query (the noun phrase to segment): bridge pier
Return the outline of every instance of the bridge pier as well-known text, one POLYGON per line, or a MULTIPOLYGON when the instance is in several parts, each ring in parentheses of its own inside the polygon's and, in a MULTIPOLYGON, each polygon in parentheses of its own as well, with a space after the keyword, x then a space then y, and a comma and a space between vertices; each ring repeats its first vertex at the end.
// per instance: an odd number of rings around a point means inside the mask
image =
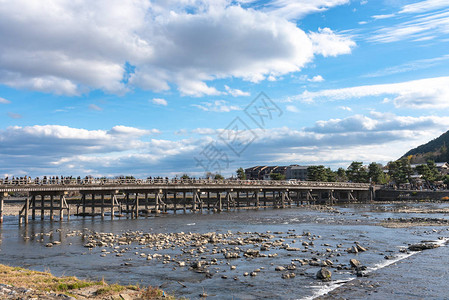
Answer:
POLYGON ((8 194, 6 192, 4 193, 0 193, 0 224, 4 223, 3 222, 3 216, 4 200, 4 196, 5 198, 8 194))

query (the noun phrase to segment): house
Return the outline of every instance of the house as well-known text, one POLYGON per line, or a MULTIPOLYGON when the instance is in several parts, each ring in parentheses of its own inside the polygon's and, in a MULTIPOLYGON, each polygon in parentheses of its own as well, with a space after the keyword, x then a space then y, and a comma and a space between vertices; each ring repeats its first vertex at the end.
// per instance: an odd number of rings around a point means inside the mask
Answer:
POLYGON ((440 174, 444 175, 448 175, 449 173, 449 164, 446 162, 439 162, 435 163, 435 164, 437 168, 440 173, 440 174))
MULTIPOLYGON (((438 171, 441 175, 448 175, 449 173, 449 163, 445 162, 436 162, 435 165, 438 171)), ((417 175, 416 167, 417 167, 424 164, 411 164, 411 167, 414 172, 415 175, 417 175)))
POLYGON ((271 180, 271 174, 275 173, 279 173, 285 175, 286 179, 290 179, 307 180, 307 167, 303 166, 295 165, 288 166, 257 166, 245 169, 245 175, 248 180, 271 180))
POLYGON ((261 176, 264 176, 260 174, 263 169, 267 168, 267 166, 256 166, 254 167, 253 167, 245 169, 245 173, 247 181, 248 180, 257 180, 262 179, 261 176))
POLYGON ((291 165, 287 167, 286 174, 286 178, 287 180, 294 179, 304 181, 306 181, 308 177, 308 170, 307 172, 308 166, 292 165, 291 165))

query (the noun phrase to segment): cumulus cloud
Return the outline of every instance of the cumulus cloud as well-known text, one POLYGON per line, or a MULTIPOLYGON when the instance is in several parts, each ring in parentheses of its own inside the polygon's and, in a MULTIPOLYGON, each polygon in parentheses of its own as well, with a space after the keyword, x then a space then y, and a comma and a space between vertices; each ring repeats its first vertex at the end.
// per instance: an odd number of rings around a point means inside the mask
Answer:
POLYGON ((241 107, 234 105, 229 105, 227 101, 221 100, 215 100, 217 101, 209 102, 201 102, 201 104, 192 104, 192 106, 196 107, 204 111, 221 112, 225 112, 236 111, 241 110, 241 107))
POLYGON ((161 98, 154 98, 152 99, 152 103, 153 103, 157 105, 167 106, 168 104, 166 100, 161 98))
POLYGON ((330 133, 369 132, 395 131, 398 130, 415 130, 419 129, 449 126, 449 118, 447 117, 428 116, 416 117, 407 117, 399 116, 390 113, 386 114, 373 111, 369 116, 359 115, 355 115, 342 119, 332 119, 324 121, 320 121, 316 122, 315 126, 305 129, 305 131, 319 133, 330 133))
POLYGON ((320 75, 316 75, 309 79, 306 79, 310 82, 323 82, 324 80, 324 78, 320 75))
POLYGON ((105 175, 109 176, 132 173, 132 175, 143 177, 150 175, 174 175, 188 171, 200 174, 205 172, 197 163, 194 158, 199 156, 210 143, 230 159, 229 168, 222 173, 233 173, 237 167, 261 164, 287 164, 294 163, 309 164, 318 163, 333 166, 340 166, 355 160, 386 162, 399 157, 411 148, 427 141, 446 131, 449 125, 449 117, 426 116, 420 117, 401 116, 373 111, 368 115, 356 115, 341 119, 324 120, 316 122, 314 126, 301 129, 293 129, 288 127, 244 130, 231 130, 207 128, 198 128, 189 132, 183 130, 182 134, 195 133, 196 137, 171 140, 152 137, 160 132, 155 129, 143 129, 118 125, 108 130, 90 130, 54 125, 18 127, 14 126, 0 131, 0 173, 40 176, 45 175, 105 175), (237 158, 229 148, 227 143, 217 136, 230 136, 236 141, 249 147, 237 158))
POLYGON ((356 46, 355 42, 348 37, 343 35, 336 34, 329 28, 319 28, 318 32, 310 32, 309 36, 313 44, 314 53, 319 54, 325 57, 351 53, 351 49, 356 46))
POLYGON ((234 97, 245 96, 250 96, 250 94, 249 92, 245 92, 241 90, 237 89, 233 89, 226 85, 225 86, 226 92, 234 97))
POLYGON ((12 102, 4 98, 0 97, 0 104, 9 104, 12 102))
MULTIPOLYGON (((191 96, 218 95, 223 94, 210 83, 216 79, 235 77, 254 82, 269 79, 300 70, 318 54, 329 56, 349 53, 354 44, 349 38, 333 33, 329 28, 307 34, 288 19, 283 10, 292 12, 292 18, 350 2, 346 0, 287 1, 281 0, 272 1, 265 8, 246 8, 233 1, 174 0, 149 2, 145 0, 123 1, 60 1, 48 0, 31 3, 25 0, 17 0, 0 7, 0 33, 2 40, 0 47, 0 83, 16 88, 68 95, 79 95, 97 89, 116 94, 122 94, 136 87, 159 92, 169 90, 174 84, 183 95, 191 96)), ((245 92, 233 90, 230 94, 246 95, 245 92)))
POLYGON ((312 102, 318 100, 342 100, 372 96, 392 95, 394 104, 398 108, 412 108, 416 109, 431 108, 444 108, 449 107, 449 77, 438 77, 432 78, 416 80, 398 83, 360 86, 347 88, 325 90, 314 92, 310 92, 306 91, 294 98, 306 102, 312 102))

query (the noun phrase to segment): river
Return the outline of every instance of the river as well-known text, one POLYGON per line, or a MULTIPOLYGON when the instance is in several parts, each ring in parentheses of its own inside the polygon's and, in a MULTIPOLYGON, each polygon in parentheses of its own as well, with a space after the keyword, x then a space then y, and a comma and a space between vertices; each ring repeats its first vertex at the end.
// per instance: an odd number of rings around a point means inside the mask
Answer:
POLYGON ((449 267, 446 263, 449 252, 445 242, 449 235, 448 226, 421 226, 401 228, 387 228, 379 225, 380 221, 390 218, 407 218, 411 217, 449 219, 448 214, 441 212, 424 213, 396 212, 401 208, 448 209, 449 205, 445 203, 397 203, 393 204, 356 204, 336 206, 332 209, 319 210, 306 207, 279 209, 244 210, 216 213, 166 215, 136 219, 102 220, 98 217, 71 217, 70 221, 54 222, 35 220, 24 226, 18 226, 17 217, 6 216, 0 228, 0 263, 43 271, 50 271, 55 275, 71 275, 86 279, 103 279, 113 283, 159 286, 166 291, 175 295, 192 299, 199 299, 201 294, 207 293, 209 299, 313 299, 321 296, 331 298, 339 297, 354 299, 438 299, 449 298, 448 279, 449 267), (242 254, 248 249, 260 250, 260 244, 227 245, 219 244, 205 244, 202 253, 195 252, 191 246, 180 247, 176 246, 157 249, 134 243, 123 246, 85 248, 86 236, 94 232, 111 233, 118 235, 129 233, 149 234, 164 233, 209 233, 226 234, 231 238, 252 238, 259 235, 272 235, 271 241, 277 241, 284 246, 273 246, 263 252, 267 257, 244 257, 225 259, 221 249, 226 248, 242 254), (321 266, 301 265, 299 259, 323 261, 328 259, 334 264, 327 268, 332 271, 332 282, 321 282, 315 275, 321 266), (404 251, 409 244, 417 243, 424 240, 437 241, 442 247, 420 252, 404 251), (358 259, 366 268, 366 277, 357 277, 349 267, 350 258, 358 259), (196 260, 216 261, 207 267, 208 274, 188 267, 196 260), (357 254, 345 251, 357 243, 368 250, 357 254), (171 260, 153 259, 147 261, 147 254, 170 255, 171 260), (296 270, 274 271, 277 266, 290 266, 296 264, 296 270), (295 273, 296 277, 287 279, 281 275, 295 273), (301 251, 286 251, 286 244, 301 251), (52 247, 45 246, 54 241, 62 242, 52 247), (177 261, 185 261, 187 266, 180 266, 177 261), (244 276, 245 272, 252 273, 257 276, 244 276))

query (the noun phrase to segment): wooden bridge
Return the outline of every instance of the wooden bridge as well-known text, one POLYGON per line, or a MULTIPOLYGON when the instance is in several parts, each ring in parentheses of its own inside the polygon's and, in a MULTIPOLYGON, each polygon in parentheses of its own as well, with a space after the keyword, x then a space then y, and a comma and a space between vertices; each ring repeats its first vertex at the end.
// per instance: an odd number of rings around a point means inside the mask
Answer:
POLYGON ((5 199, 8 195, 18 195, 23 197, 23 206, 19 214, 19 223, 28 223, 29 217, 35 220, 37 213, 43 220, 46 213, 52 221, 56 214, 62 221, 65 212, 70 219, 71 210, 76 209, 76 214, 83 216, 108 215, 112 218, 126 214, 132 217, 143 215, 165 213, 170 210, 177 212, 178 210, 195 212, 207 209, 218 212, 231 209, 268 207, 281 208, 304 204, 334 204, 340 202, 367 201, 374 200, 374 188, 368 184, 357 183, 294 181, 212 180, 200 179, 196 180, 164 179, 82 179, 77 179, 52 180, 36 182, 29 179, 12 181, 0 180, 0 222, 3 222, 3 207, 5 199))

